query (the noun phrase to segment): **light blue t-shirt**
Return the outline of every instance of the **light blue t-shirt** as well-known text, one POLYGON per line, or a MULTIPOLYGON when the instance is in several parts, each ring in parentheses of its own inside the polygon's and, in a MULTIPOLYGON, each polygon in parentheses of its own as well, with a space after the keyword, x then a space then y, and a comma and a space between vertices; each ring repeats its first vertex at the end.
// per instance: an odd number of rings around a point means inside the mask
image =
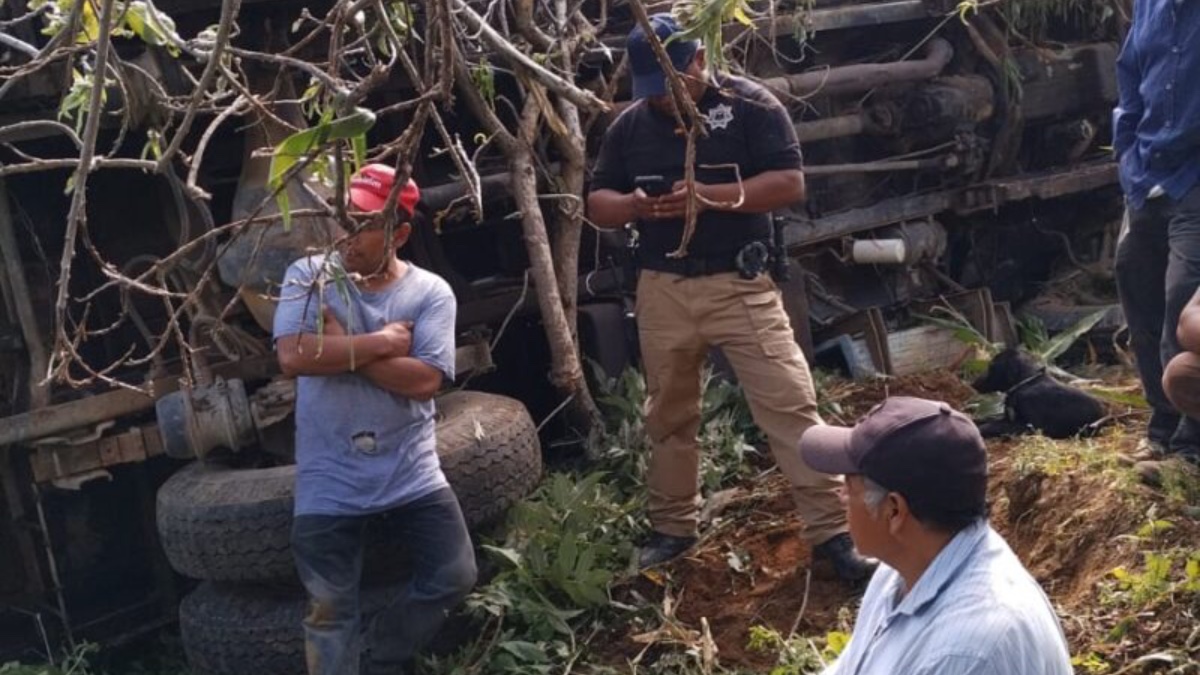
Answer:
MULTIPOLYGON (((329 376, 301 376, 297 382, 295 515, 365 515, 408 503, 448 485, 440 467, 435 444, 435 402, 417 401, 384 390, 356 372, 329 376)), ((298 260, 288 268, 274 319, 274 338, 305 333, 316 334, 322 307, 329 307, 347 332, 356 334, 377 331, 389 322, 406 321, 414 323, 411 356, 443 372, 448 380, 454 377, 456 300, 448 284, 440 277, 409 262, 403 278, 378 291, 363 291, 351 283, 335 284, 331 268, 336 262, 336 254, 326 263, 326 256, 318 255, 298 260)))
POLYGON ((922 574, 912 589, 901 598, 903 580, 895 569, 881 564, 866 590, 851 639, 839 659, 821 675, 1073 675, 1066 641, 1054 609, 1041 589, 1000 535, 982 520, 958 533, 922 574))

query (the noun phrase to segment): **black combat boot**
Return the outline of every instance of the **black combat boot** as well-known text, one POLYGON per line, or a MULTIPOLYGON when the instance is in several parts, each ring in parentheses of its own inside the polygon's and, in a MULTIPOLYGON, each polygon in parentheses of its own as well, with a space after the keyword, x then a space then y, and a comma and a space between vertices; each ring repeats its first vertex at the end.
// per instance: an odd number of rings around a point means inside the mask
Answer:
POLYGON ((853 542, 848 533, 841 533, 821 544, 814 547, 814 557, 827 559, 831 562, 838 577, 848 583, 857 584, 868 580, 878 566, 878 560, 862 556, 855 550, 853 542))
POLYGON ((683 537, 669 535, 657 532, 652 532, 647 542, 638 550, 638 569, 646 569, 675 559, 693 546, 697 540, 695 536, 683 537))

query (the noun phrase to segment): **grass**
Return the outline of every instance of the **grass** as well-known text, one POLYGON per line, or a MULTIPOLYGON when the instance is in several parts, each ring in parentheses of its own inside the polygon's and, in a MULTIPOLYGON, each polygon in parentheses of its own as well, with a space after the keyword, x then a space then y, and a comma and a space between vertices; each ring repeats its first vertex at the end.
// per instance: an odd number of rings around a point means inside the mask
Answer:
POLYGON ((1018 439, 1012 451, 1013 472, 1016 477, 1023 477, 1038 473, 1054 478, 1068 474, 1078 474, 1110 478, 1121 494, 1128 494, 1134 491, 1137 483, 1135 474, 1120 463, 1120 452, 1128 433, 1120 428, 1113 428, 1094 438, 1079 438, 1063 440, 1054 440, 1041 435, 1030 435, 1018 439))

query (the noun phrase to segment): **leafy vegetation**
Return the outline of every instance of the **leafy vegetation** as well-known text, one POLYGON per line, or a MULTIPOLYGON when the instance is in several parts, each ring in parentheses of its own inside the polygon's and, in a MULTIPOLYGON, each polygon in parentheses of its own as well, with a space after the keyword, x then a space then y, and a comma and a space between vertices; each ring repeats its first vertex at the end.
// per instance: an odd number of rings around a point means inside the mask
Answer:
POLYGON ((1013 463, 1015 475, 1022 476, 1039 473, 1049 476, 1058 476, 1071 472, 1079 472, 1088 474, 1105 473, 1125 476, 1129 474, 1121 468, 1117 454, 1113 450, 1110 440, 1090 438, 1056 441, 1040 435, 1031 435, 1022 438, 1013 450, 1013 463))
POLYGON ((793 635, 785 636, 775 629, 765 626, 758 625, 750 627, 748 647, 751 651, 777 654, 777 665, 770 670, 770 675, 805 675, 820 671, 837 658, 848 643, 851 635, 842 631, 831 631, 822 638, 811 638, 793 635))
MULTIPOLYGON (((290 135, 276 147, 271 160, 268 185, 274 192, 285 229, 291 226, 290 199, 284 185, 293 172, 294 166, 310 157, 315 150, 324 149, 328 144, 343 141, 349 142, 354 158, 354 166, 345 166, 346 177, 365 162, 366 148, 365 134, 374 125, 376 118, 373 112, 364 108, 358 108, 344 117, 333 119, 333 109, 328 109, 317 125, 290 135)), ((317 161, 316 166, 326 166, 317 161)))
MULTIPOLYGON (((625 620, 655 626, 648 634, 671 634, 674 620, 669 611, 628 606, 612 598, 612 586, 628 576, 633 564, 634 542, 645 533, 643 478, 650 450, 644 427, 645 381, 632 370, 613 380, 596 370, 598 401, 606 415, 606 433, 592 439, 588 453, 594 462, 582 470, 551 473, 540 488, 511 512, 504 541, 483 548, 501 570, 467 600, 468 611, 483 627, 477 639, 448 659, 431 659, 424 665, 427 673, 558 673, 574 667, 577 672, 600 673, 609 670, 583 659, 591 642, 608 624, 625 620)), ((747 458, 756 451, 745 439, 759 437, 739 387, 708 372, 704 377, 701 433, 703 490, 718 490, 748 475, 747 458)), ((686 649, 655 664, 657 674, 681 667, 685 673, 704 659, 686 649)))
POLYGON ((1169 597, 1200 592, 1200 551, 1176 551, 1143 551, 1143 569, 1131 570, 1123 566, 1115 568, 1110 572, 1112 580, 1102 596, 1105 604, 1141 606, 1156 603, 1169 597))
POLYGON ((689 40, 698 39, 704 45, 709 63, 720 69, 728 65, 724 53, 724 27, 733 20, 745 26, 753 26, 754 11, 747 0, 681 0, 674 5, 673 12, 683 28, 682 32, 672 36, 670 40, 689 40))

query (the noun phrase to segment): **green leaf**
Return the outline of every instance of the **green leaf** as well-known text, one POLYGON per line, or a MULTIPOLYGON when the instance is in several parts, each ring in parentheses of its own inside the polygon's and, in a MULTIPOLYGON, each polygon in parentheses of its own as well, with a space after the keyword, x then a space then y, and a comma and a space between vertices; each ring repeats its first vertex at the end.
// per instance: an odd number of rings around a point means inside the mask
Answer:
POLYGON ((995 354, 998 350, 997 346, 975 328, 962 313, 952 308, 939 305, 932 308, 930 315, 914 314, 914 318, 938 327, 950 330, 956 339, 968 345, 978 346, 989 354, 995 354), (946 314, 949 318, 933 315, 933 313, 946 314))
POLYGON ((848 644, 851 636, 845 632, 837 631, 832 631, 826 634, 826 641, 827 649, 835 655, 840 655, 848 644))
POLYGON ((85 44, 97 40, 99 35, 99 20, 96 14, 94 6, 90 0, 74 0, 82 3, 80 30, 76 37, 76 44, 85 44))
POLYGON ((1165 520, 1153 520, 1140 527, 1136 534, 1140 538, 1144 539, 1151 538, 1161 533, 1166 532, 1176 527, 1172 522, 1165 520))
MULTIPOLYGON (((472 81, 476 88, 487 103, 490 108, 495 108, 495 103, 496 89, 494 72, 486 56, 482 56, 480 60, 479 64, 470 71, 472 81)), ((478 143, 478 137, 483 134, 477 134, 476 138, 478 143)))
POLYGON ((510 654, 521 662, 534 664, 547 663, 548 659, 546 654, 542 647, 534 643, 522 641, 508 641, 502 642, 497 645, 500 649, 510 654))
POLYGON ((327 143, 350 140, 363 135, 372 127, 375 121, 375 116, 373 112, 364 108, 358 108, 354 113, 338 119, 328 119, 313 127, 293 134, 279 144, 272 155, 268 179, 268 186, 272 191, 276 191, 276 197, 286 231, 291 229, 290 203, 283 182, 293 168, 302 160, 315 153, 327 143))
POLYGON ((176 27, 172 17, 156 11, 142 0, 135 0, 127 6, 125 17, 125 23, 135 35, 149 45, 158 46, 165 46, 173 56, 178 56, 179 52, 175 45, 175 41, 170 38, 176 34, 176 27))
POLYGON ((513 549, 488 545, 484 544, 482 548, 510 566, 514 569, 521 567, 522 563, 522 557, 520 553, 513 549))
POLYGON ((1035 353, 1044 363, 1052 363, 1072 346, 1076 341, 1087 333, 1105 317, 1108 312, 1107 307, 1086 316, 1069 329, 1054 336, 1041 351, 1035 353))
POLYGON ((367 145, 366 134, 360 134, 355 136, 351 139, 354 168, 356 172, 366 163, 367 145))

